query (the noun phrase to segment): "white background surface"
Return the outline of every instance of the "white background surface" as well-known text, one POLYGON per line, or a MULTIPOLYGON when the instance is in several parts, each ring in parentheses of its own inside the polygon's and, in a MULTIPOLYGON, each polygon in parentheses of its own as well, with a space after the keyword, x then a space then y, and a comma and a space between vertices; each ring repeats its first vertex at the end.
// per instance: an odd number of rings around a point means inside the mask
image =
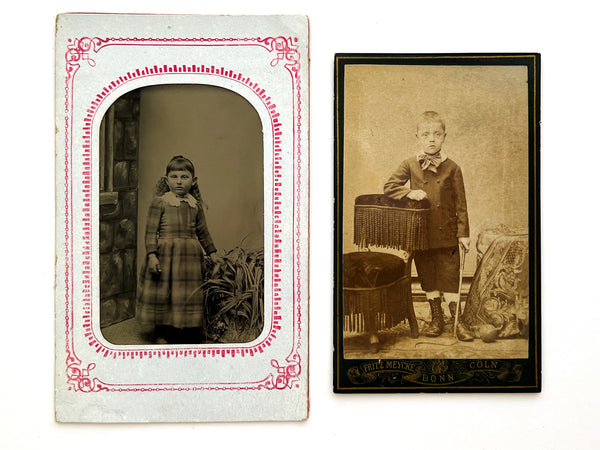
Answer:
POLYGON ((0 270, 3 289, 0 298, 2 361, 0 373, 0 449, 207 448, 306 448, 320 444, 327 448, 421 447, 430 450, 445 448, 481 449, 526 448, 598 448, 600 444, 598 369, 600 298, 597 285, 598 267, 596 153, 598 149, 598 37, 594 2, 574 1, 563 3, 511 1, 496 2, 460 1, 342 3, 339 7, 321 1, 216 2, 212 4, 179 0, 135 2, 107 0, 103 2, 58 1, 42 3, 10 2, 4 6, 2 31, 2 185, 3 199, 0 270), (54 14, 70 11, 230 14, 307 14, 311 22, 311 241, 310 418, 304 423, 277 423, 136 425, 58 425, 53 420, 53 347, 54 163, 53 154, 54 80, 54 14), (335 52, 533 52, 542 52, 542 112, 543 392, 539 394, 454 394, 334 395, 332 391, 332 314, 333 58, 335 52))

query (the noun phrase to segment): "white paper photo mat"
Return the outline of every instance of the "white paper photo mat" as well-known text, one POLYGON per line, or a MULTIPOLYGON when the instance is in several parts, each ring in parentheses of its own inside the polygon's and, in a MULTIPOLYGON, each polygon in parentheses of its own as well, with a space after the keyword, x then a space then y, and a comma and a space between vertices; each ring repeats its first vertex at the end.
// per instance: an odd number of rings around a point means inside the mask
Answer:
POLYGON ((295 16, 160 16, 138 15, 62 15, 57 18, 56 53, 56 417, 60 422, 301 420, 307 417, 308 331, 308 35, 307 18, 295 16), (146 86, 177 83, 219 86, 239 94, 255 108, 263 126, 264 184, 264 328, 258 339, 242 344, 157 345, 115 345, 106 341, 100 331, 99 256, 99 124, 111 104, 124 93, 146 86))

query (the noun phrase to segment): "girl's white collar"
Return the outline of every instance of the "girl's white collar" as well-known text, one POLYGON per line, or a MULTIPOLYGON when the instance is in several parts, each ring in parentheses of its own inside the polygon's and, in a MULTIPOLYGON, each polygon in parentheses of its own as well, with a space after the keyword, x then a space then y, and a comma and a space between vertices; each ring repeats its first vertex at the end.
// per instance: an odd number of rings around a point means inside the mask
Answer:
POLYGON ((186 202, 193 208, 197 208, 197 202, 195 198, 191 194, 187 194, 183 197, 179 197, 171 191, 165 193, 162 197, 170 206, 174 206, 178 207, 182 201, 186 202))

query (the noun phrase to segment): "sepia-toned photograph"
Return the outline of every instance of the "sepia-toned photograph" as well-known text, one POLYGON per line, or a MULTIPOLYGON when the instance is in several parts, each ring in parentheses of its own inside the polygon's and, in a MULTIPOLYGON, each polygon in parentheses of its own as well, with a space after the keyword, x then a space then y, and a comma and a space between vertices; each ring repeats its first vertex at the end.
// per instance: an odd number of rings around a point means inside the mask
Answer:
POLYGON ((149 86, 132 91, 119 98, 106 112, 101 124, 100 155, 100 313, 102 334, 112 344, 193 344, 250 342, 260 335, 264 324, 263 189, 263 129, 258 113, 249 102, 237 93, 217 86, 188 84, 149 86))
POLYGON ((335 309, 335 391, 412 390, 508 389, 539 390, 539 220, 537 148, 539 141, 539 55, 336 55, 335 309))

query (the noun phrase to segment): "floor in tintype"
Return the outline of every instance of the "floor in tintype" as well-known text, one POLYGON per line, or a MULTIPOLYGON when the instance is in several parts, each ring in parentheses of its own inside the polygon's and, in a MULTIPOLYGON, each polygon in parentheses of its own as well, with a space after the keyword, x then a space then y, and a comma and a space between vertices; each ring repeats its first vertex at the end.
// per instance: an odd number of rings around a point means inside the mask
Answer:
POLYGON ((477 338, 469 342, 458 341, 453 335, 453 324, 446 309, 447 320, 444 333, 438 337, 428 337, 423 335, 422 331, 430 319, 430 311, 429 304, 425 301, 414 301, 414 307, 420 331, 419 337, 415 339, 410 337, 410 329, 408 323, 402 323, 390 329, 378 332, 377 336, 380 342, 378 348, 371 346, 369 335, 344 333, 344 358, 349 359, 503 359, 528 358, 528 340, 523 338, 500 339, 487 343, 477 338))
POLYGON ((143 345, 154 344, 154 337, 152 333, 142 329, 141 325, 133 318, 109 326, 102 329, 102 333, 107 340, 112 343, 118 345, 143 345))

